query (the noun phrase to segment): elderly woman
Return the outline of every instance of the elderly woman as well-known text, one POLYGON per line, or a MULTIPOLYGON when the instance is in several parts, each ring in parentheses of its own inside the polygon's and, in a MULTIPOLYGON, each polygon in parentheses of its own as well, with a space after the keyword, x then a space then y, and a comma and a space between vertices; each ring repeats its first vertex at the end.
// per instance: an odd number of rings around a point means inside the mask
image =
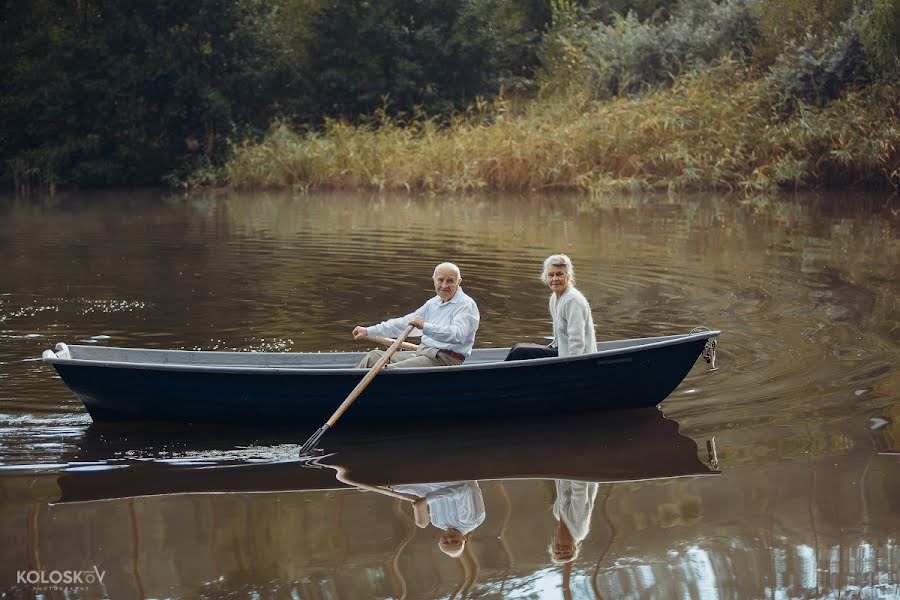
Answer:
POLYGON ((565 254, 556 254, 548 257, 544 262, 541 280, 550 288, 549 311, 552 318, 554 339, 549 346, 541 346, 533 344, 516 344, 505 360, 519 360, 549 357, 563 357, 583 354, 597 351, 596 339, 590 306, 585 298, 575 287, 575 274, 571 259, 565 254))
POLYGON ((569 480, 556 480, 556 498, 553 508, 553 515, 558 521, 558 525, 548 549, 552 562, 558 565, 573 561, 578 555, 583 541, 589 533, 591 518, 598 490, 598 483, 569 480))

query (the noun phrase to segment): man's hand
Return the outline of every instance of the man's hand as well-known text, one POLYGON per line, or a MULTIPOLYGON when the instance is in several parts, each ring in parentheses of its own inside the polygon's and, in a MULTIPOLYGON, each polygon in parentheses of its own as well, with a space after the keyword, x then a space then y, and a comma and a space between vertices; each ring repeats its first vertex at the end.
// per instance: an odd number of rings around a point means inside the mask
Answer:
POLYGON ((415 315, 411 321, 408 323, 419 329, 423 329, 424 327, 424 322, 421 316, 417 315, 415 315))
POLYGON ((353 337, 358 340, 367 337, 368 333, 367 328, 359 326, 356 326, 352 332, 353 337))
POLYGON ((417 526, 424 529, 430 522, 430 510, 426 498, 422 497, 413 502, 413 507, 414 519, 417 526))

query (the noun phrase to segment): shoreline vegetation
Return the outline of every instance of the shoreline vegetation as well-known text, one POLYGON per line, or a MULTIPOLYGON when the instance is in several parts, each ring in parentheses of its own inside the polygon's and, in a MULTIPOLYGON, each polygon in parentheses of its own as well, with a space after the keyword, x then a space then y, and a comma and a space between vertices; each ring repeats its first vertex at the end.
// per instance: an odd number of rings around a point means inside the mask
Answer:
POLYGON ((423 192, 576 190, 592 193, 619 191, 700 190, 738 191, 750 194, 835 187, 900 188, 900 85, 885 82, 849 92, 822 107, 803 105, 787 118, 772 112, 763 82, 750 78, 747 69, 728 62, 681 78, 670 88, 636 98, 618 98, 602 102, 565 98, 530 101, 518 114, 510 114, 503 99, 470 111, 444 126, 425 118, 400 123, 381 112, 377 125, 354 125, 338 121, 328 121, 323 131, 299 133, 284 124, 276 124, 263 140, 236 145, 221 169, 196 173, 192 185, 221 185, 244 189, 419 191, 423 192))
POLYGON ((64 3, 36 0, 33 8, 9 9, 0 22, 0 33, 11 41, 0 50, 0 183, 21 191, 62 187, 168 186, 186 189, 221 187, 237 189, 456 192, 717 190, 755 195, 784 191, 850 187, 900 191, 900 5, 894 0, 551 0, 526 4, 511 0, 380 0, 363 4, 353 0, 197 0, 197 7, 174 0, 64 3))

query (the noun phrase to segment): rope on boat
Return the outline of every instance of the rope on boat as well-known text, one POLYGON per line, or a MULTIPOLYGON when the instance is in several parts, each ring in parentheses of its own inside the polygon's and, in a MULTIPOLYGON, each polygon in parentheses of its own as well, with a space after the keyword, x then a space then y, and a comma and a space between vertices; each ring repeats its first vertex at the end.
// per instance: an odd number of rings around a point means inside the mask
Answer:
POLYGON ((708 459, 707 466, 714 470, 719 470, 719 466, 715 440, 715 436, 711 436, 713 437, 706 441, 708 455, 708 459))
MULTIPOLYGON (((716 358, 716 348, 717 342, 715 338, 708 338, 701 355, 707 364, 711 365, 709 372, 717 371, 718 369, 715 364, 716 358)), ((692 334, 711 331, 708 327, 700 326, 693 329, 689 332, 692 334)))

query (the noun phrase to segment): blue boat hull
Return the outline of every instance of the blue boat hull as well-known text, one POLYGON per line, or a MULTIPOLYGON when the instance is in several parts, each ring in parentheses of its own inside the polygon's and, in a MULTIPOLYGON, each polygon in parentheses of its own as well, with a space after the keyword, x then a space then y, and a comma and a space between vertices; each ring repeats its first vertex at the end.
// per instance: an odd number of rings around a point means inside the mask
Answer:
MULTIPOLYGON (((545 360, 497 363, 495 368, 439 368, 419 370, 382 370, 342 418, 342 423, 446 422, 651 407, 659 404, 682 382, 705 346, 706 337, 692 337, 677 344, 641 348, 613 355, 591 355, 564 360, 545 360)), ((80 364, 76 361, 51 361, 63 380, 83 402, 94 421, 173 421, 190 423, 307 426, 324 422, 361 379, 362 370, 343 369, 306 371, 301 369, 235 370, 169 369, 162 365, 80 364)))

